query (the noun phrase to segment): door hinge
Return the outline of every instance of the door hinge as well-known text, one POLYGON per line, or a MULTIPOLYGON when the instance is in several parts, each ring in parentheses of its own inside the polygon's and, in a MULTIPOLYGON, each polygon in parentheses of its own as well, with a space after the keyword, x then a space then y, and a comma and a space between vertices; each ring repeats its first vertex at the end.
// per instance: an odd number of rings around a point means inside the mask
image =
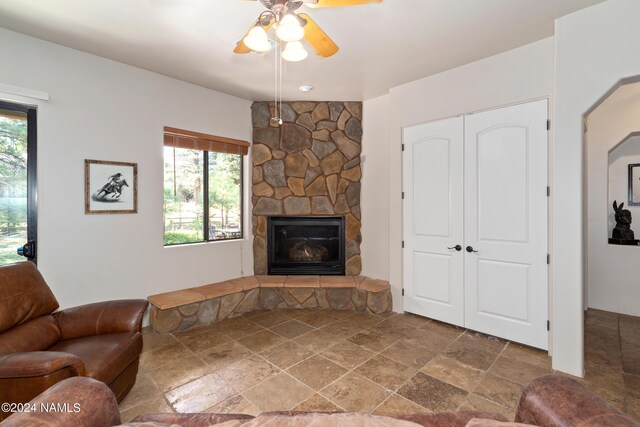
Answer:
POLYGON ((547 320, 547 325, 546 323, 547 327, 547 331, 550 331, 550 322, 551 321, 547 320))
POLYGON ((403 240, 402 242, 402 248, 406 247, 405 246, 405 242, 403 240))
POLYGON ((549 266, 550 262, 550 254, 547 254, 546 260, 547 258, 547 263, 549 266))
POLYGON ((406 295, 405 294, 405 291, 403 287, 402 289, 402 296, 406 295))
POLYGON ((551 193, 550 186, 548 186, 547 185, 546 190, 547 197, 550 197, 551 193))
POLYGON ((401 144, 401 151, 404 151, 405 149, 405 144, 401 144))
POLYGON ((551 123, 550 120, 547 120, 546 127, 547 125, 547 130, 550 130, 551 123))
POLYGON ((403 191, 401 196, 403 200, 405 198, 405 194, 403 191))

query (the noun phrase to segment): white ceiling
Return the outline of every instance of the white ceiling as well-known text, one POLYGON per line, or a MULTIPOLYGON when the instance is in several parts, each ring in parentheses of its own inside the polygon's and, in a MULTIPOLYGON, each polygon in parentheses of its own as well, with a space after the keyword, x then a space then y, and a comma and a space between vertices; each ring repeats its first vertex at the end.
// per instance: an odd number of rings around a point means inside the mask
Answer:
MULTIPOLYGON (((555 18, 598 3, 603 0, 384 0, 382 4, 305 10, 342 49, 334 57, 324 58, 311 54, 304 62, 287 64, 284 79, 283 95, 285 99, 362 100, 387 93, 389 88, 452 68, 553 35, 555 18), (311 84, 316 88, 306 95, 296 89, 303 84, 311 84)), ((0 26, 22 33, 251 100, 273 99, 274 53, 238 55, 232 53, 235 44, 263 9, 258 2, 242 0, 0 0, 0 26)))

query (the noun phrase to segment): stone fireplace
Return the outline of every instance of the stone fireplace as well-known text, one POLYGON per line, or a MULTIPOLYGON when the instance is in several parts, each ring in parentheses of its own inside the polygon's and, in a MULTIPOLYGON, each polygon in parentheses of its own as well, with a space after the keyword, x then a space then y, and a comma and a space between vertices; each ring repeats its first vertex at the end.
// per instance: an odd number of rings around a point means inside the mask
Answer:
MULTIPOLYGON (((311 272, 307 274, 336 274, 359 275, 361 271, 360 247, 361 239, 360 182, 361 178, 362 102, 312 102, 283 102, 280 114, 284 124, 276 127, 269 124, 274 103, 264 102, 255 102, 252 107, 253 141, 252 150, 252 207, 254 270, 256 275, 275 274, 288 274, 273 269, 269 262, 269 249, 274 243, 268 241, 269 217, 338 217, 344 220, 344 240, 339 245, 344 257, 344 268, 341 273, 327 273, 311 272)), ((322 249, 308 246, 305 253, 305 245, 301 244, 302 255, 293 248, 292 255, 301 259, 305 257, 322 258, 322 249)))

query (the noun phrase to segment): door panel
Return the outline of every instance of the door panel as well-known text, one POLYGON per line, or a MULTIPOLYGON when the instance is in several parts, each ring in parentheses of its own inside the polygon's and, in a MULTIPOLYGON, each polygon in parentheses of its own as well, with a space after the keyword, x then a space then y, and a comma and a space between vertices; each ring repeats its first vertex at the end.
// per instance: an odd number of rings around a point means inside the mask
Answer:
POLYGON ((403 215, 404 223, 403 237, 405 245, 404 259, 404 310, 461 326, 463 322, 464 303, 463 284, 463 253, 449 248, 463 243, 463 119, 459 117, 415 126, 404 129, 403 177, 404 195, 403 215))
POLYGON ((547 267, 546 263, 547 245, 547 101, 543 100, 466 116, 465 122, 465 244, 478 252, 465 253, 465 324, 469 328, 544 349, 548 348, 547 323, 547 267))

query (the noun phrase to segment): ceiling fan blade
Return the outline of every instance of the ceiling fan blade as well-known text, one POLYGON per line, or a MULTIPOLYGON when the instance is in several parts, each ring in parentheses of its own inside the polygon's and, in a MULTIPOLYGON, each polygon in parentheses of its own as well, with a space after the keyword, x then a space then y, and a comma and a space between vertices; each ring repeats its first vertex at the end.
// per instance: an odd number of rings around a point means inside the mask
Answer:
MULTIPOLYGON (((245 45, 243 41, 250 31, 257 25, 260 18, 258 18, 251 26, 248 31, 244 34, 237 44, 233 51, 234 53, 239 54, 245 54, 253 51, 245 45)), ((268 25, 263 27, 265 31, 269 30, 275 21, 273 18, 268 25)))
POLYGON ((384 0, 316 0, 312 0, 304 3, 311 8, 332 7, 349 6, 367 4, 376 3, 380 3, 384 0))
POLYGON ((319 26, 306 14, 302 13, 297 15, 308 22, 304 26, 304 30, 305 34, 304 37, 315 49, 318 54, 324 57, 329 57, 338 52, 339 48, 319 26))

